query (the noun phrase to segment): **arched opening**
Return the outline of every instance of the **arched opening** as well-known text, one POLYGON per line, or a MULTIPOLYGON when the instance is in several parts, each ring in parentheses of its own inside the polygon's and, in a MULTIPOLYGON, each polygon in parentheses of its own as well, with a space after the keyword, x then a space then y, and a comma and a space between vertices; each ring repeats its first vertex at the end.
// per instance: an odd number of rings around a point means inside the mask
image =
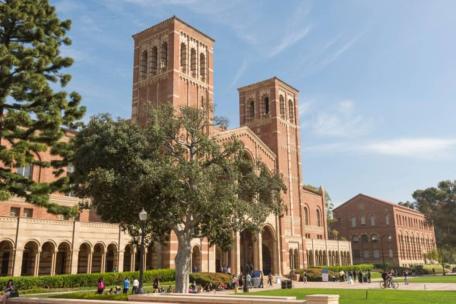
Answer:
POLYGON ((168 59, 168 44, 165 42, 163 42, 161 46, 161 52, 160 61, 161 71, 166 71, 167 67, 168 59))
POLYGON ((37 267, 39 262, 38 259, 38 255, 39 247, 37 243, 35 242, 28 242, 24 247, 22 262, 21 276, 23 276, 34 275, 36 271, 37 267))
POLYGON ((13 243, 10 241, 5 240, 0 242, 0 276, 12 276, 13 254, 13 243))
POLYGON ((264 115, 268 115, 270 110, 269 103, 269 98, 268 96, 264 96, 263 99, 263 111, 264 115))
POLYGON ((58 274, 69 274, 71 271, 71 251, 69 243, 64 242, 66 243, 61 243, 58 247, 58 249, 56 259, 56 266, 55 273, 58 274))
POLYGON ((180 52, 180 61, 181 71, 184 73, 188 72, 187 71, 187 47, 185 43, 181 43, 180 52))
POLYGON ((243 273, 247 266, 250 270, 254 270, 254 243, 255 241, 252 233, 248 230, 245 230, 241 232, 240 237, 240 254, 241 270, 243 273))
POLYGON ((265 275, 277 273, 275 267, 274 263, 275 259, 275 244, 274 233, 270 227, 267 226, 263 228, 262 235, 262 258, 263 272, 265 275))
POLYGON ((292 100, 290 98, 288 106, 289 108, 289 121, 292 123, 296 122, 295 121, 294 108, 294 104, 292 100))
POLYGON ((285 100, 283 96, 280 96, 279 100, 280 102, 280 117, 283 119, 287 118, 285 116, 285 100))
POLYGON ((106 258, 106 263, 105 272, 115 272, 117 267, 116 268, 117 262, 117 247, 115 244, 111 244, 107 247, 106 258))
POLYGON ((191 48, 190 55, 190 59, 191 73, 192 77, 196 77, 197 71, 197 65, 196 50, 193 48, 191 48))
POLYGON ((321 213, 319 209, 317 209, 316 212, 317 226, 321 226, 322 224, 321 217, 321 213))
POLYGON ((80 273, 89 273, 89 259, 91 250, 91 246, 86 243, 82 243, 79 248, 78 259, 78 268, 77 272, 80 273))
POLYGON ((45 242, 42 246, 40 257, 39 266, 39 275, 50 275, 52 270, 55 254, 55 247, 53 243, 51 242, 45 242))
POLYGON ((150 71, 152 75, 156 75, 158 70, 158 50, 156 46, 152 47, 150 62, 151 66, 151 67, 150 71))
POLYGON ((103 268, 103 257, 105 253, 104 245, 100 243, 99 243, 95 245, 92 256, 92 273, 100 273, 103 268))
POLYGON ((303 212, 304 219, 304 223, 305 225, 309 225, 309 209, 306 207, 304 207, 303 212))
POLYGON ((142 79, 146 79, 147 77, 148 58, 148 55, 146 50, 142 52, 141 57, 141 66, 140 64, 141 72, 141 77, 142 79))
POLYGON ((206 58, 205 54, 201 53, 200 56, 200 77, 201 81, 205 82, 206 80, 206 58))
POLYGON ((217 246, 216 249, 216 272, 224 272, 231 273, 232 269, 231 268, 231 258, 229 250, 224 251, 221 247, 217 246))
POLYGON ((191 259, 192 272, 201 272, 201 263, 202 265, 201 252, 199 246, 194 246, 192 250, 192 261, 191 259))
POLYGON ((249 100, 247 106, 247 122, 252 121, 255 117, 255 104, 253 100, 249 100))
POLYGON ((124 271, 132 271, 131 264, 132 259, 133 249, 131 244, 130 244, 126 246, 124 252, 124 256, 123 267, 124 271))

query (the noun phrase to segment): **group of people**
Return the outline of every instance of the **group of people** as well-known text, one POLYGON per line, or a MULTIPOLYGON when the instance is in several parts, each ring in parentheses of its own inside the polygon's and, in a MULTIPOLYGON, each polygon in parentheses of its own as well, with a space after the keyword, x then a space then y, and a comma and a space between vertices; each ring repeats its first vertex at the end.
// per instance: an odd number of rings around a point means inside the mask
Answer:
MULTIPOLYGON (((370 270, 364 271, 360 271, 362 270, 356 271, 356 270, 344 272, 342 269, 339 273, 339 280, 342 282, 348 282, 349 284, 353 284, 354 282, 365 283, 371 283, 371 272, 370 270)), ((334 275, 333 277, 333 281, 337 281, 334 275)))
MULTIPOLYGON (((128 277, 123 280, 123 289, 118 285, 114 287, 111 287, 107 293, 110 294, 118 294, 122 293, 124 294, 128 294, 130 290, 130 286, 132 287, 131 289, 131 293, 134 294, 139 293, 140 289, 139 279, 134 278, 132 284, 129 278, 128 277)), ((97 284, 97 294, 104 294, 106 286, 105 282, 104 282, 103 278, 99 278, 97 284)), ((153 292, 164 292, 165 290, 164 289, 160 287, 160 280, 159 278, 155 278, 152 282, 153 292)))

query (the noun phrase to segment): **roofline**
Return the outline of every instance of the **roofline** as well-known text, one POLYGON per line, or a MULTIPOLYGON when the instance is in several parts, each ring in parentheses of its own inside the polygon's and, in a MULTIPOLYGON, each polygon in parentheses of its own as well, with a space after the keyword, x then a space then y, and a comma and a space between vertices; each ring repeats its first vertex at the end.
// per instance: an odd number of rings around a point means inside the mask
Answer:
POLYGON ((272 76, 274 77, 264 80, 260 81, 243 86, 238 88, 238 91, 240 91, 244 89, 246 89, 252 86, 264 83, 271 81, 276 80, 285 85, 286 86, 287 86, 298 93, 299 93, 299 90, 292 86, 276 76, 272 76))
POLYGON ((417 213, 424 216, 424 214, 417 210, 412 209, 407 207, 402 206, 396 203, 391 202, 384 200, 371 196, 361 193, 358 194, 342 204, 333 209, 335 212, 335 210, 340 208, 349 203, 355 199, 359 197, 363 197, 377 201, 384 204, 387 204, 393 207, 396 207, 403 210, 415 213, 417 213))
POLYGON ((194 30, 200 34, 211 40, 213 42, 215 42, 215 39, 214 39, 196 28, 186 22, 174 15, 175 16, 173 16, 158 23, 139 32, 132 35, 133 39, 134 38, 139 35, 159 25, 170 21, 172 20, 176 20, 182 23, 188 27, 194 30))

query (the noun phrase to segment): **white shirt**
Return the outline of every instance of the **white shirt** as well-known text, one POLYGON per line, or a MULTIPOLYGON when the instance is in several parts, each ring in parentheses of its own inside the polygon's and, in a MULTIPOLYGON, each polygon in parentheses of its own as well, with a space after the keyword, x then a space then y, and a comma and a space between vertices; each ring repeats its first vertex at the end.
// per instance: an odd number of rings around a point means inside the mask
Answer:
POLYGON ((136 278, 133 282, 133 287, 139 287, 139 282, 136 278))

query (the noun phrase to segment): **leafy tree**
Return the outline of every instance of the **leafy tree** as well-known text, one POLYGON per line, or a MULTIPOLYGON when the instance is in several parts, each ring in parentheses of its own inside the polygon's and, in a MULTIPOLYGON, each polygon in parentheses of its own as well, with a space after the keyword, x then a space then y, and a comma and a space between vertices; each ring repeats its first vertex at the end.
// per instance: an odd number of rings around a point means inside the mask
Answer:
POLYGON ((456 181, 441 181, 437 187, 432 187, 422 190, 417 190, 412 194, 416 202, 414 203, 419 211, 423 213, 430 224, 434 225, 436 237, 436 242, 439 247, 444 246, 456 247, 456 221, 454 220, 456 217, 456 181))
POLYGON ((404 201, 406 202, 400 202, 397 204, 411 209, 416 209, 416 204, 412 202, 408 201, 404 201))
POLYGON ((85 110, 80 104, 80 96, 74 92, 69 95, 64 91, 53 91, 58 86, 64 87, 72 77, 68 74, 62 73, 61 69, 71 66, 73 59, 60 55, 60 46, 70 45, 71 41, 66 35, 72 23, 68 20, 60 21, 55 10, 46 0, 0 0, 0 160, 2 164, 0 171, 0 200, 6 200, 12 195, 23 197, 29 202, 45 207, 51 212, 68 213, 70 209, 49 203, 49 194, 62 188, 66 179, 62 177, 52 183, 35 183, 30 179, 17 174, 15 168, 30 165, 37 167, 53 167, 56 175, 62 174, 65 162, 60 160, 51 162, 40 160, 36 157, 37 153, 49 150, 60 159, 68 152, 68 145, 62 140, 65 130, 77 128, 77 121, 82 117, 85 110))
POLYGON ((187 107, 181 108, 178 116, 171 106, 163 106, 153 112, 148 125, 143 129, 124 120, 113 121, 109 116, 103 115, 94 118, 74 139, 75 153, 73 159, 75 170, 72 177, 79 196, 92 198, 92 205, 105 221, 119 223, 134 234, 138 226, 138 214, 143 207, 148 213, 147 230, 155 240, 171 232, 178 238, 178 249, 176 257, 176 286, 178 292, 187 292, 191 260, 191 239, 206 237, 210 244, 228 248, 232 242, 233 232, 245 229, 259 229, 270 213, 280 214, 282 207, 280 195, 284 187, 281 177, 268 171, 264 164, 247 160, 243 144, 233 139, 221 144, 203 132, 209 122, 201 111, 187 107))
POLYGON ((446 246, 442 246, 442 247, 433 250, 425 254, 425 258, 430 260, 437 261, 442 267, 442 271, 443 275, 446 275, 446 267, 447 263, 451 263, 455 261, 455 257, 456 253, 450 247, 446 246))

